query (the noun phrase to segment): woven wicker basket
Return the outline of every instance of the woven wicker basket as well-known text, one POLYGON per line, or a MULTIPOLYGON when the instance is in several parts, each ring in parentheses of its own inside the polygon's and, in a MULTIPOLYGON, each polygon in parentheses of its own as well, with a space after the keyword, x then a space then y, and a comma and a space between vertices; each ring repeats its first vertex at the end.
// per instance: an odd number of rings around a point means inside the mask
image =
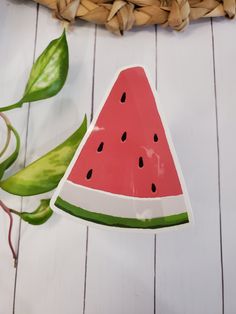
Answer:
POLYGON ((52 9, 56 17, 62 20, 73 21, 76 17, 97 24, 104 24, 107 29, 116 34, 123 34, 123 32, 130 29, 134 26, 143 26, 153 24, 158 24, 165 27, 168 26, 173 29, 177 30, 181 30, 185 28, 191 20, 196 20, 203 17, 215 17, 224 16, 230 18, 234 18, 235 14, 236 4, 235 0, 148 0, 99 0, 33 0, 52 9))

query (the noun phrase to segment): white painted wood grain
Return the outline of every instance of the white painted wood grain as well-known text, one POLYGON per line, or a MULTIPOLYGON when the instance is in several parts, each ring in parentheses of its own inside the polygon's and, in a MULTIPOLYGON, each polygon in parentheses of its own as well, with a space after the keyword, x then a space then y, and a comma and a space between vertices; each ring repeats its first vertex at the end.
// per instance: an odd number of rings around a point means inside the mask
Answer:
POLYGON ((159 29, 157 39, 157 56, 158 60, 157 69, 157 89, 160 94, 174 142, 184 174, 191 201, 195 223, 191 228, 187 228, 180 231, 160 234, 157 239, 157 313, 164 314, 207 314, 211 313, 218 314, 222 313, 221 284, 220 239, 218 193, 217 158, 216 124, 215 109, 211 33, 210 20, 192 25, 185 33, 174 33, 159 29))
MULTIPOLYGON (((97 230, 89 227, 88 248, 88 254, 85 314, 134 314, 153 313, 154 307, 154 235, 134 234, 126 232, 97 230)), ((150 27, 140 32, 129 32, 123 37, 117 37, 111 34, 104 29, 98 28, 96 44, 96 55, 94 101, 94 109, 98 108, 117 70, 122 67, 134 64, 142 64, 148 68, 153 80, 155 80, 155 34, 154 27, 150 27)))
MULTIPOLYGON (((0 74, 0 107, 8 105, 17 101, 21 98, 32 63, 33 59, 34 40, 35 30, 36 4, 22 1, 20 5, 17 5, 11 1, 3 0, 0 3, 0 74), (18 15, 18 6, 23 11, 18 15)), ((13 301, 15 274, 11 252, 7 243, 7 238, 9 221, 8 216, 0 210, 0 303, 0 314, 6 314, 11 313, 13 306, 13 301)), ((15 165, 5 174, 9 175, 23 166, 25 150, 25 137, 27 126, 27 116, 28 104, 21 109, 17 109, 6 113, 15 127, 18 131, 21 137, 22 144, 19 158, 15 165)), ((21 199, 0 191, 0 199, 4 201, 7 205, 18 210, 21 210, 21 199)), ((18 230, 19 220, 14 216, 13 241, 14 246, 17 247, 18 235, 18 230)), ((15 146, 12 141, 11 150, 15 146)), ((4 128, 0 128, 1 133, 4 128)))
MULTIPOLYGON (((85 250, 85 243, 86 228, 59 215, 55 214, 47 224, 37 227, 22 223, 20 245, 20 250, 16 294, 16 303, 15 314, 32 313, 55 313, 59 314, 70 313, 82 313, 83 301, 85 250)), ((69 31, 68 38, 70 54, 70 65, 69 76, 62 92, 57 96, 46 101, 42 101, 31 105, 27 153, 27 164, 62 141, 78 128, 86 112, 90 116, 91 106, 94 30, 94 26, 81 23, 69 31)), ((52 19, 49 11, 44 8, 40 8, 39 17, 37 43, 37 55, 47 46, 50 40, 59 36, 62 31, 61 23, 52 19)), ((37 202, 41 197, 24 199, 24 209, 31 211, 37 206, 37 202)))
POLYGON ((235 187, 236 167, 235 163, 236 157, 235 141, 236 127, 236 108, 235 99, 236 95, 235 84, 235 76, 236 66, 235 62, 236 46, 235 40, 231 40, 236 36, 235 21, 221 21, 221 23, 217 22, 213 23, 215 49, 215 60, 217 100, 219 134, 220 166, 221 207, 222 225, 223 262, 224 270, 224 286, 225 314, 232 314, 236 313, 236 274, 235 270, 236 260, 236 198, 235 187))

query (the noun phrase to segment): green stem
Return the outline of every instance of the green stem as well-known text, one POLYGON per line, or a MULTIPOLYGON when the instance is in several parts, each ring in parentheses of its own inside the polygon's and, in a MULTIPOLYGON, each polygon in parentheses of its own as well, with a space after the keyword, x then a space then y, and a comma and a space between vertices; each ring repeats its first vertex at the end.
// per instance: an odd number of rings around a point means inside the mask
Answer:
POLYGON ((21 107, 23 103, 22 102, 19 102, 15 103, 15 104, 3 107, 0 107, 0 112, 6 111, 17 108, 21 107))
POLYGON ((5 144, 1 152, 0 153, 0 157, 3 156, 3 155, 7 149, 9 145, 11 137, 11 130, 9 126, 10 124, 10 122, 6 115, 0 112, 0 116, 4 121, 7 128, 7 136, 5 144))
POLYGON ((13 209, 10 209, 10 212, 19 216, 21 216, 21 213, 13 209))

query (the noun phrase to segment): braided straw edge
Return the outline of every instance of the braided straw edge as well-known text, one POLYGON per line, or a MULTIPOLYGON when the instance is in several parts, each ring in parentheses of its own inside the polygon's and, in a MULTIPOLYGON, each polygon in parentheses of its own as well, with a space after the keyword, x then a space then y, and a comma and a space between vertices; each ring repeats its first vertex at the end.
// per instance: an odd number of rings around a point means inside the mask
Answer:
POLYGON ((199 19, 205 17, 217 17, 224 16, 231 19, 235 17, 236 5, 236 0, 149 0, 114 0, 116 1, 108 0, 34 0, 34 1, 46 6, 53 10, 54 16, 64 21, 72 22, 77 18, 93 23, 105 25, 108 30, 116 34, 121 35, 126 31, 135 26, 144 26, 156 24, 160 25, 164 27, 169 27, 178 31, 182 30, 188 25, 190 21, 199 19))

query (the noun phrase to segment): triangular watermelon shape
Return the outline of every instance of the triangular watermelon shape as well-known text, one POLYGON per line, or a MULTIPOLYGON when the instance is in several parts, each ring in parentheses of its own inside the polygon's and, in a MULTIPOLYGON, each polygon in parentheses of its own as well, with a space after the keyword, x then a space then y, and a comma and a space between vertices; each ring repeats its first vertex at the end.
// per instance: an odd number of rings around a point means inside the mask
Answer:
POLYGON ((139 229, 156 229, 189 223, 189 202, 182 175, 168 131, 162 116, 158 110, 154 92, 142 67, 138 66, 121 70, 104 104, 91 124, 71 163, 52 198, 51 205, 53 209, 63 211, 82 220, 87 224, 95 223, 113 227, 139 229))

